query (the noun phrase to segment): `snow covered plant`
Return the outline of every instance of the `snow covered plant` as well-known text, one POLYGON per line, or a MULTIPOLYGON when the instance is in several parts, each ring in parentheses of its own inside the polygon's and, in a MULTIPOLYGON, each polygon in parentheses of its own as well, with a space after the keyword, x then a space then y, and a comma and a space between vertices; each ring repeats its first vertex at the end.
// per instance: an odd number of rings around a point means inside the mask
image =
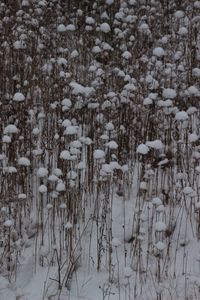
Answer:
POLYGON ((87 297, 93 299, 153 299, 200 299, 199 271, 200 207, 199 201, 200 163, 199 99, 200 95, 200 27, 200 1, 116 0, 89 1, 31 0, 14 1, 0 0, 0 7, 0 233, 0 299, 62 299, 87 297))

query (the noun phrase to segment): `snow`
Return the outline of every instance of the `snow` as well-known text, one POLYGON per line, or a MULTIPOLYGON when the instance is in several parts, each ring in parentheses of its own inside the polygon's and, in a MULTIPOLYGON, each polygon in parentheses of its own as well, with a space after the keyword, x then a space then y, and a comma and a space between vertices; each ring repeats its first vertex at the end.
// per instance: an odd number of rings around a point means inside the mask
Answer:
POLYGON ((107 107, 108 108, 112 107, 112 103, 108 100, 104 101, 104 103, 102 104, 102 108, 104 111, 107 107))
POLYGON ((48 181, 53 182, 55 182, 59 180, 57 176, 54 174, 53 174, 48 177, 48 181))
POLYGON ((37 117, 39 119, 37 120, 44 119, 45 119, 45 114, 42 112, 40 112, 37 117))
POLYGON ((47 176, 48 176, 48 170, 46 168, 42 167, 40 167, 37 171, 37 177, 39 178, 43 178, 47 176))
POLYGON ((41 149, 34 149, 36 150, 32 150, 33 155, 36 156, 40 156, 43 152, 43 150, 41 149))
POLYGON ((66 190, 65 185, 63 181, 59 181, 56 186, 56 191, 58 192, 62 192, 66 190))
POLYGON ((188 186, 186 187, 184 187, 183 192, 185 195, 189 195, 193 193, 194 192, 192 188, 188 186))
POLYGON ((15 294, 12 290, 10 286, 10 284, 8 280, 2 276, 0 276, 0 299, 3 300, 16 300, 16 298, 15 294))
POLYGON ((165 107, 165 101, 161 100, 160 99, 157 103, 157 106, 160 107, 165 107))
POLYGON ((77 126, 67 126, 67 127, 64 132, 64 135, 76 135, 78 131, 78 130, 77 126))
POLYGON ((200 1, 195 1, 194 3, 194 7, 198 9, 200 9, 200 1))
POLYGON ((67 222, 64 226, 66 230, 69 230, 74 227, 73 226, 70 222, 67 222))
POLYGON ((92 52, 96 54, 101 53, 102 50, 101 49, 99 46, 95 46, 92 48, 92 52))
POLYGON ((60 33, 62 33, 66 31, 66 28, 64 24, 59 24, 57 28, 57 31, 60 33))
POLYGON ((61 169, 57 168, 56 167, 53 171, 53 172, 57 177, 62 176, 63 173, 62 173, 61 169))
POLYGON ((180 172, 176 174, 176 178, 179 180, 183 180, 184 178, 184 173, 180 172))
POLYGON ((77 177, 77 173, 74 171, 72 170, 67 173, 67 178, 73 180, 75 180, 77 177))
POLYGON ((158 197, 156 197, 152 199, 152 204, 156 206, 162 205, 162 200, 158 197))
POLYGON ((78 140, 74 140, 76 141, 72 141, 70 144, 70 147, 77 148, 81 148, 82 146, 81 142, 78 140))
POLYGON ((174 14, 175 17, 179 19, 184 17, 185 13, 184 15, 184 11, 180 10, 177 10, 174 14))
POLYGON ((4 222, 4 226, 7 227, 11 227, 13 224, 11 220, 7 220, 4 222))
POLYGON ((94 149, 94 155, 93 153, 94 159, 97 159, 95 160, 103 159, 105 156, 105 152, 104 151, 100 149, 96 149, 95 151, 94 149))
POLYGON ((146 155, 149 151, 149 147, 148 146, 144 144, 140 144, 137 148, 137 153, 139 154, 146 155))
POLYGON ((163 57, 165 54, 165 52, 163 48, 161 47, 156 47, 155 49, 154 47, 153 54, 154 55, 158 57, 163 57))
POLYGON ((195 142, 199 139, 198 135, 195 133, 193 133, 189 135, 188 139, 190 143, 195 142))
POLYGON ((59 192, 58 191, 55 191, 51 192, 51 195, 52 199, 57 199, 59 196, 59 192))
POLYGON ((4 143, 9 143, 7 144, 11 143, 12 140, 10 136, 6 135, 4 135, 2 139, 3 144, 4 143))
POLYGON ((144 33, 149 33, 149 28, 148 24, 144 23, 139 26, 139 30, 144 33))
POLYGON ((155 246, 159 251, 163 251, 166 247, 166 244, 164 242, 160 241, 156 243, 155 246))
POLYGON ((26 47, 25 43, 22 41, 18 40, 14 42, 13 45, 13 46, 16 50, 25 49, 26 47))
POLYGON ((60 154, 60 158, 66 160, 70 160, 70 158, 71 156, 69 151, 67 150, 63 150, 60 154))
POLYGON ((174 60, 177 61, 180 59, 183 54, 181 51, 176 51, 174 55, 174 60))
POLYGON ((146 142, 146 146, 152 148, 156 150, 160 150, 163 149, 164 146, 161 140, 156 140, 152 141, 148 141, 146 142))
POLYGON ((141 181, 140 184, 140 189, 143 190, 147 190, 147 183, 145 181, 141 181))
POLYGON ((15 134, 19 132, 17 131, 19 131, 15 125, 11 124, 7 126, 4 128, 4 133, 5 135, 10 134, 15 134))
POLYGON ((22 5, 21 3, 22 7, 27 6, 29 6, 30 5, 29 0, 22 0, 22 5))
POLYGON ((164 106, 167 107, 173 106, 173 104, 172 100, 168 99, 164 101, 164 106))
POLYGON ((72 81, 70 84, 70 86, 73 90, 72 89, 72 94, 76 95, 80 94, 86 97, 91 96, 94 92, 94 88, 92 87, 84 86, 78 83, 72 81))
MULTIPOLYGON (((63 99, 61 103, 63 104, 61 105, 68 107, 69 109, 72 105, 72 103, 70 99, 66 98, 64 99, 63 99)), ((63 122, 64 122, 64 121, 63 120, 63 122)))
POLYGON ((107 23, 102 23, 100 26, 100 28, 101 32, 106 33, 110 32, 111 30, 110 25, 107 23))
POLYGON ((156 222, 155 225, 155 231, 161 232, 166 230, 167 228, 166 224, 164 222, 158 221, 160 222, 156 222))
POLYGON ((0 128, 1 141, 0 160, 0 192, 1 196, 0 219, 0 299, 22 300, 89 299, 103 300, 190 299, 198 299, 200 282, 199 273, 200 205, 199 201, 200 169, 199 123, 200 69, 199 1, 182 0, 180 7, 170 1, 167 12, 159 1, 131 0, 73 1, 43 0, 34 1, 23 0, 13 9, 11 2, 5 0, 0 7, 0 14, 2 82, 0 128), (58 286, 59 270, 62 288, 58 286), (171 15, 167 25, 167 13, 171 15))
POLYGON ((30 160, 29 159, 25 157, 22 157, 18 159, 18 165, 23 166, 28 166, 26 167, 30 166, 30 160))
POLYGON ((16 168, 12 166, 7 166, 9 167, 5 167, 2 169, 6 172, 11 173, 9 174, 16 173, 17 173, 17 169, 16 168))
POLYGON ((112 239, 111 243, 113 247, 118 247, 122 244, 121 243, 119 239, 115 237, 115 238, 112 239))
POLYGON ((178 34, 182 36, 184 36, 188 34, 188 32, 187 28, 183 26, 184 27, 180 27, 178 31, 178 34))
POLYGON ((67 119, 66 119, 62 122, 62 126, 66 128, 66 127, 71 126, 71 121, 67 119))
POLYGON ((191 86, 188 88, 188 92, 190 96, 196 96, 200 95, 198 88, 195 86, 191 86))
POLYGON ((85 19, 86 24, 91 25, 95 24, 95 19, 92 17, 86 17, 86 21, 85 19))
POLYGON ((62 65, 66 67, 67 65, 67 60, 65 58, 61 57, 60 56, 57 60, 58 65, 61 66, 62 66, 62 65))
POLYGON ((125 164, 121 166, 121 169, 123 173, 130 171, 129 170, 129 168, 127 164, 125 164))
POLYGON ((44 185, 40 185, 38 189, 39 193, 43 194, 47 192, 47 187, 44 185))
POLYGON ((188 115, 187 112, 183 111, 180 111, 176 113, 175 118, 177 121, 184 121, 188 119, 188 115))
POLYGON ((196 166, 195 169, 195 170, 199 175, 200 171, 200 166, 196 166))
POLYGON ((83 142, 84 144, 88 146, 92 144, 93 142, 91 138, 87 137, 86 137, 83 142))
POLYGON ((158 96, 158 94, 156 93, 151 93, 147 96, 153 100, 156 100, 158 96))
POLYGON ((162 92, 163 98, 168 99, 174 99, 176 96, 177 95, 175 90, 170 88, 167 88, 163 89, 163 94, 162 92))
POLYGON ((70 57, 73 58, 75 58, 79 56, 79 54, 77 50, 73 50, 71 53, 70 57))
MULTIPOLYGON (((70 155, 71 153, 73 157, 73 155, 76 156, 78 155, 82 152, 77 148, 70 147, 70 155)), ((71 158, 72 160, 72 157, 71 158)))
POLYGON ((131 267, 128 266, 124 268, 124 276, 128 278, 129 278, 133 275, 133 271, 131 267))
POLYGON ((143 101, 143 105, 145 106, 150 105, 153 103, 152 99, 151 99, 147 97, 147 99, 146 97, 143 101))
POLYGON ((109 136, 105 134, 104 134, 100 136, 100 139, 105 140, 103 141, 109 140, 109 136))
POLYGON ((136 88, 134 84, 133 83, 129 83, 124 86, 124 90, 126 90, 130 92, 133 91, 131 92, 136 91, 136 88))
POLYGON ((124 51, 122 55, 123 58, 127 60, 131 59, 132 56, 130 52, 128 51, 124 51))
POLYGON ((121 168, 121 167, 118 162, 114 161, 111 161, 110 164, 111 169, 114 170, 120 170, 121 168))
POLYGON ((114 2, 114 0, 105 0, 105 3, 108 5, 112 5, 114 2))
POLYGON ((167 164, 169 161, 167 158, 163 160, 161 160, 158 164, 159 166, 163 166, 167 164))
POLYGON ((27 198, 27 195, 23 193, 22 194, 18 194, 18 199, 19 199, 23 200, 27 198))
POLYGON ((59 207, 61 208, 59 209, 66 209, 67 207, 66 203, 61 203, 59 207))
POLYGON ((200 153, 198 151, 194 151, 192 154, 192 157, 198 160, 200 157, 200 153))
POLYGON ((192 71, 192 75, 195 77, 200 78, 200 68, 193 68, 192 71))
POLYGON ((77 167, 79 170, 83 170, 86 169, 86 164, 82 161, 80 161, 77 166, 77 167))
POLYGON ((107 123, 105 127, 106 129, 106 130, 110 131, 114 130, 114 126, 112 122, 108 122, 110 123, 107 123))
POLYGON ((40 134, 40 129, 36 127, 35 129, 34 127, 32 131, 33 135, 38 136, 36 135, 40 134))
POLYGON ((113 170, 111 166, 109 165, 111 164, 103 164, 102 167, 101 171, 102 169, 102 171, 101 175, 104 176, 102 175, 106 174, 112 173, 113 170))
POLYGON ((111 141, 107 143, 107 147, 110 149, 115 150, 118 148, 118 144, 114 141, 111 141))
POLYGON ((20 92, 16 92, 18 93, 15 93, 13 97, 13 101, 18 102, 23 102, 25 100, 25 96, 20 92))
POLYGON ((66 27, 66 31, 74 32, 76 29, 74 24, 68 24, 66 27))
POLYGON ((107 43, 103 43, 102 45, 102 49, 105 51, 113 51, 115 50, 111 47, 112 46, 107 43))
POLYGON ((5 154, 0 154, 0 159, 1 161, 5 160, 6 156, 5 154))
POLYGON ((156 207, 156 211, 160 213, 160 212, 164 212, 165 210, 165 206, 161 204, 162 205, 160 205, 156 207))

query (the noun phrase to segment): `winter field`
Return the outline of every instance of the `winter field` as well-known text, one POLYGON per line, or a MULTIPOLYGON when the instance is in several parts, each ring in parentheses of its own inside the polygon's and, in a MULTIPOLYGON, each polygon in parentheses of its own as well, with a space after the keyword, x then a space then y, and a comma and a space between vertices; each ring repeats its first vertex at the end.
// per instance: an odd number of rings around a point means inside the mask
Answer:
POLYGON ((189 0, 0 0, 0 300, 184 300, 200 300, 200 1, 189 0))

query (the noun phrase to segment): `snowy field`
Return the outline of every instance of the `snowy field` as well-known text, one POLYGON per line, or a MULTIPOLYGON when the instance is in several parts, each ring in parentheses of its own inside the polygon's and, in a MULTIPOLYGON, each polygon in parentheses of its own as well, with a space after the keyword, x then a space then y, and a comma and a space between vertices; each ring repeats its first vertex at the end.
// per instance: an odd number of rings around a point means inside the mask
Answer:
POLYGON ((0 300, 134 300, 200 300, 200 1, 190 0, 95 0, 0 0, 0 300))

